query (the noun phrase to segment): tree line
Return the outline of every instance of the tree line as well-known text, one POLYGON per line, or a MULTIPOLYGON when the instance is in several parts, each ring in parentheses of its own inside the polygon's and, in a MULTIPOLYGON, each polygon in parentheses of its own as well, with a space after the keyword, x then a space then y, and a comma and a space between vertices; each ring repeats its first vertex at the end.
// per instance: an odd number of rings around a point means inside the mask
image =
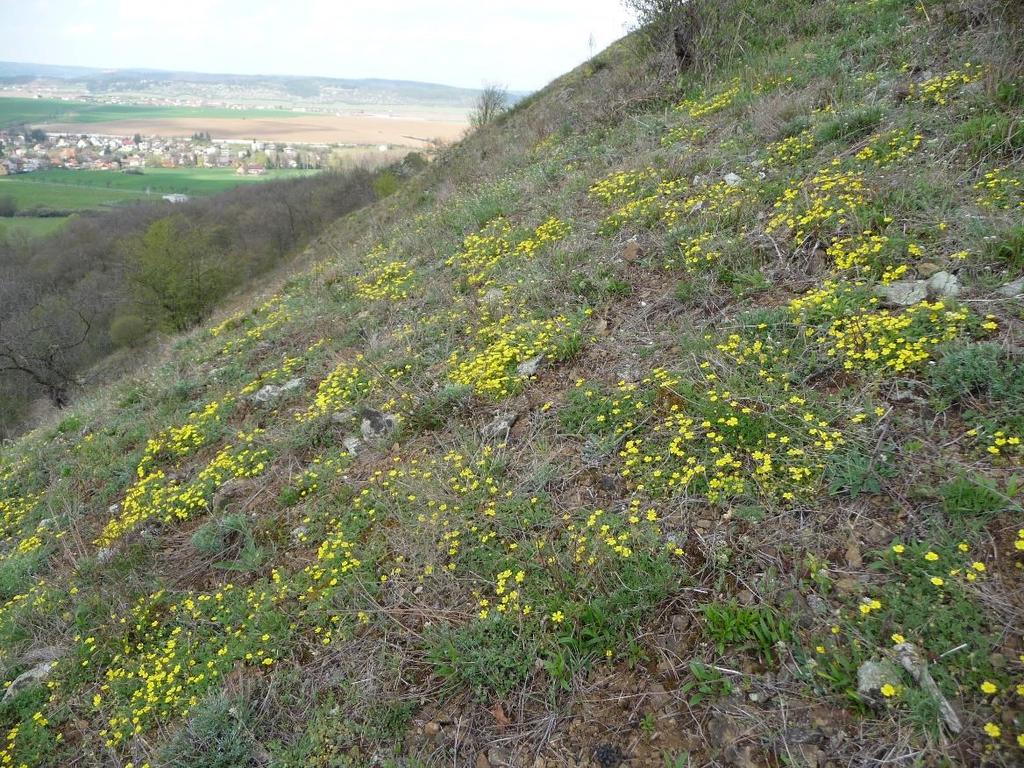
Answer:
POLYGON ((68 403, 79 375, 88 367, 120 347, 138 345, 155 332, 180 332, 200 322, 227 293, 284 261, 336 218, 366 205, 393 190, 380 183, 414 171, 408 161, 377 172, 359 168, 242 186, 218 195, 178 204, 143 203, 74 218, 57 233, 33 241, 11 237, 0 241, 0 438, 13 436, 25 426, 30 404, 43 396, 60 408, 68 403))

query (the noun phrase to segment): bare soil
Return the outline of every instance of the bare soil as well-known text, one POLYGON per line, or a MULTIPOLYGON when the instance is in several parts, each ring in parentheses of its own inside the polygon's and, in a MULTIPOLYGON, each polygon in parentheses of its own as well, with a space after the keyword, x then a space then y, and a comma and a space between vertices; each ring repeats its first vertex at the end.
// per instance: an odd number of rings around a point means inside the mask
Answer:
POLYGON ((97 123, 54 123, 41 126, 44 131, 53 132, 125 136, 135 134, 170 137, 189 136, 197 132, 208 132, 213 139, 251 139, 312 144, 317 143, 369 145, 385 144, 415 147, 423 147, 433 140, 454 141, 462 136, 467 126, 464 122, 446 121, 372 115, 352 115, 338 116, 312 115, 307 117, 257 118, 194 118, 130 119, 97 123))

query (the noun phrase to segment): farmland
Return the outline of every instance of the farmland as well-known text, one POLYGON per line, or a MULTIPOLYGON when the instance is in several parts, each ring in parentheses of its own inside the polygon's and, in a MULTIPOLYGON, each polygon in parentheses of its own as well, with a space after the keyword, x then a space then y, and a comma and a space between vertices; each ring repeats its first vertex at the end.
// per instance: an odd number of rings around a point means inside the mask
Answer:
POLYGON ((140 173, 122 173, 107 171, 50 169, 17 176, 12 179, 21 184, 38 184, 48 186, 79 187, 91 190, 108 190, 113 193, 146 194, 157 194, 180 193, 192 195, 202 195, 215 194, 245 183, 258 183, 269 179, 291 178, 309 171, 289 170, 271 170, 260 176, 238 176, 233 168, 153 168, 140 173))
POLYGON ((0 98, 0 127, 24 123, 33 125, 55 122, 72 122, 78 124, 107 123, 129 120, 150 120, 188 118, 228 118, 235 119, 262 118, 285 119, 303 114, 285 110, 263 109, 235 109, 220 107, 185 107, 142 105, 99 104, 52 99, 12 98, 0 98))
POLYGON ((387 144, 411 147, 425 147, 433 140, 453 141, 461 136, 466 127, 464 110, 426 107, 420 108, 382 109, 386 114, 362 112, 327 114, 275 109, 99 104, 58 100, 0 97, 0 128, 22 124, 32 125, 50 133, 163 136, 189 136, 197 132, 206 132, 218 139, 254 139, 286 142, 363 145, 387 144))

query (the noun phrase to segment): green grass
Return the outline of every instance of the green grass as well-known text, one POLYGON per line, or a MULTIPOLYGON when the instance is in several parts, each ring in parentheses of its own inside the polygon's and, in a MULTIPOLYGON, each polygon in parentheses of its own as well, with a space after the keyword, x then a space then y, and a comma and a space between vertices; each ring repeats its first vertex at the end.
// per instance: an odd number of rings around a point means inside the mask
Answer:
POLYGON ((220 107, 165 107, 161 106, 96 104, 47 99, 0 98, 0 127, 25 123, 31 125, 50 123, 101 123, 145 119, 202 118, 224 118, 245 119, 294 117, 304 114, 285 110, 261 109, 232 109, 220 107))
POLYGON ((17 182, 80 187, 98 190, 109 190, 113 192, 150 193, 154 194, 181 193, 197 196, 217 194, 243 184, 258 183, 272 179, 291 178, 311 172, 296 170, 272 170, 261 176, 238 176, 233 168, 151 168, 137 174, 111 171, 73 170, 52 169, 16 176, 17 182))
POLYGON ((7 236, 35 238, 47 235, 58 230, 65 225, 70 217, 18 217, 0 219, 0 240, 7 236))
POLYGON ((19 211, 38 209, 63 210, 88 210, 141 200, 147 197, 144 192, 133 190, 83 187, 75 184, 52 183, 43 183, 24 180, 26 176, 0 178, 0 197, 13 197, 19 211))

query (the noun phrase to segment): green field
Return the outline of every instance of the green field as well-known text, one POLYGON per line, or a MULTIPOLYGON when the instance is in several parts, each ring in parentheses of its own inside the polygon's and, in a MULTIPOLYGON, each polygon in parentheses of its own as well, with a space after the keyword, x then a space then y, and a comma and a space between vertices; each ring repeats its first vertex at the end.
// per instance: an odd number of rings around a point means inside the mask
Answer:
POLYGON ((127 173, 112 171, 73 170, 53 169, 19 175, 13 178, 17 183, 82 187, 97 190, 109 190, 113 192, 148 193, 156 194, 179 193, 199 196, 219 193, 244 184, 258 183, 272 179, 291 178, 311 172, 294 170, 272 170, 261 176, 238 176, 233 168, 151 168, 139 173, 127 173))
POLYGON ((17 237, 22 236, 32 238, 43 236, 58 230, 66 223, 69 217, 16 217, 14 218, 0 218, 0 241, 9 235, 17 237))
POLYGON ((245 119, 250 118, 281 118, 303 115, 289 110, 257 109, 233 109, 213 107, 164 107, 160 106, 95 104, 50 99, 0 98, 0 127, 21 124, 36 125, 48 123, 101 123, 132 119, 158 119, 196 117, 245 119))
MULTIPOLYGON (((19 211, 42 209, 67 211, 82 210, 91 210, 141 200, 147 197, 143 191, 127 189, 90 186, 55 181, 43 182, 28 180, 33 174, 26 174, 17 176, 0 178, 0 198, 12 197, 19 211)), ((70 171, 64 173, 71 174, 76 172, 70 171)))
POLYGON ((12 196, 20 210, 39 208, 66 210, 90 210, 123 203, 158 198, 163 194, 180 193, 196 196, 216 194, 244 184, 251 184, 274 179, 293 177, 311 172, 290 170, 271 171, 262 176, 237 176, 234 169, 204 168, 146 169, 142 174, 131 174, 112 171, 70 170, 54 169, 0 178, 0 197, 12 196))

